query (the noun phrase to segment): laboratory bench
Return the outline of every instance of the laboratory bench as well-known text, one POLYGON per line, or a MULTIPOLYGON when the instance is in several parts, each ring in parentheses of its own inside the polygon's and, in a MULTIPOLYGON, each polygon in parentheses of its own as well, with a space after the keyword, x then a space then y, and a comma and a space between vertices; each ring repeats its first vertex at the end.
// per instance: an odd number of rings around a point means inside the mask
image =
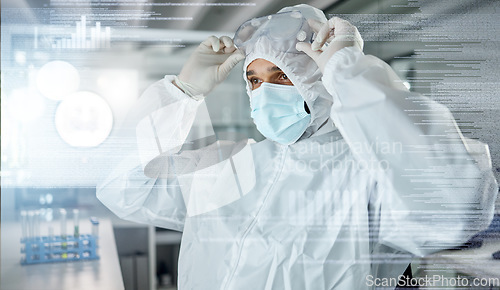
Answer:
MULTIPOLYGON (((75 290, 82 289, 104 289, 108 290, 121 289, 174 289, 177 276, 177 268, 178 250, 182 234, 178 232, 158 229, 152 226, 129 222, 118 218, 106 209, 92 208, 91 214, 99 217, 99 246, 98 250, 99 260, 90 260, 21 265, 22 254, 20 241, 22 235, 21 222, 11 217, 6 220, 4 214, 1 226, 1 277, 0 289, 12 290, 35 289, 46 290, 69 289, 75 290), (162 277, 157 275, 157 264, 166 259, 170 269, 171 285, 162 286, 162 277)), ((91 232, 91 225, 87 218, 88 212, 80 219, 80 234, 86 234, 91 232)), ((57 234, 60 225, 56 219, 51 224, 57 234)), ((42 235, 46 236, 49 223, 43 222, 42 235)), ((68 215, 67 228, 72 228, 71 214, 68 215)), ((68 230, 67 234, 74 234, 68 230)))
POLYGON ((176 289, 178 251, 182 234, 178 232, 160 229, 147 225, 126 221, 119 218, 97 200, 95 196, 95 188, 11 188, 3 187, 2 192, 1 224, 0 289, 16 290, 23 289, 110 289, 141 289, 176 289), (80 213, 80 234, 91 233, 90 215, 99 218, 99 260, 74 261, 21 265, 21 241, 22 231, 20 211, 28 209, 50 208, 55 212, 52 222, 43 221, 41 225, 41 236, 48 236, 48 225, 52 223, 53 233, 58 236, 60 227, 59 216, 56 211, 60 208, 67 208, 67 234, 72 235, 72 209, 78 208, 80 213), (50 191, 54 197, 51 205, 38 203, 39 199, 50 191), (171 283, 164 286, 165 276, 170 276, 171 283), (168 273, 161 269, 165 263, 168 267, 168 273))
MULTIPOLYGON (((98 260, 88 260, 21 265, 22 254, 20 241, 22 233, 20 222, 2 220, 1 227, 1 281, 0 288, 7 290, 45 290, 70 289, 74 290, 103 289, 109 290, 124 289, 123 281, 111 221, 107 219, 100 219, 98 231, 98 260)), ((82 219, 80 223, 80 234, 91 233, 91 223, 82 219)), ((54 222, 54 228, 58 228, 54 222)))

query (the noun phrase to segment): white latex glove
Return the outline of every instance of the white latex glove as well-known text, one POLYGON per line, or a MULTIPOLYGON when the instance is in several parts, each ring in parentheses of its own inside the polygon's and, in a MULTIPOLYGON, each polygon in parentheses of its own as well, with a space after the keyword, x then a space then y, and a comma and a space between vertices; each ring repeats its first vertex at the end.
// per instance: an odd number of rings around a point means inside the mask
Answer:
POLYGON ((202 42, 192 54, 188 60, 184 65, 178 77, 175 78, 174 83, 176 85, 188 95, 197 99, 201 98, 210 92, 215 86, 223 81, 228 75, 230 71, 237 63, 246 57, 240 51, 236 49, 231 38, 224 36, 218 38, 214 36, 210 36, 209 38, 202 42))
POLYGON ((363 41, 359 32, 356 27, 351 24, 347 21, 337 17, 333 17, 324 23, 314 20, 308 20, 309 24, 316 34, 316 37, 312 44, 301 42, 297 43, 296 48, 297 50, 302 51, 311 57, 315 61, 322 72, 324 72, 325 65, 334 53, 345 47, 356 46, 362 51, 363 49, 363 41))

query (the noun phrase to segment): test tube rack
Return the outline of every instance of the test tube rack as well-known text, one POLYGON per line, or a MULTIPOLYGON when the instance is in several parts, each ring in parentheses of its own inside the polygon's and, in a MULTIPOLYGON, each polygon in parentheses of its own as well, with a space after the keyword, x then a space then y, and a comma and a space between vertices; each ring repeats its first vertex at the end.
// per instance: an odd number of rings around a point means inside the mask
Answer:
POLYGON ((83 234, 77 237, 71 236, 61 237, 63 236, 54 236, 50 237, 44 236, 40 237, 26 238, 21 239, 21 251, 24 255, 21 261, 22 265, 46 263, 75 261, 86 260, 94 260, 99 259, 97 252, 98 247, 97 244, 98 237, 93 235, 83 234))

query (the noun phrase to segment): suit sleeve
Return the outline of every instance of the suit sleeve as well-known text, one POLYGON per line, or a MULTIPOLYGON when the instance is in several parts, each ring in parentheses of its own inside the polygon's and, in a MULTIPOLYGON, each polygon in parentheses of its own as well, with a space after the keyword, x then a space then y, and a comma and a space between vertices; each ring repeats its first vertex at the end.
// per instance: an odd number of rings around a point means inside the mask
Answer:
POLYGON ((339 51, 327 63, 323 79, 324 85, 332 96, 334 103, 331 110, 331 117, 359 162, 365 164, 374 180, 370 200, 375 216, 378 242, 397 249, 407 251, 420 256, 463 243, 474 234, 486 227, 492 219, 498 187, 492 172, 488 147, 480 142, 464 138, 448 108, 426 97, 408 90, 388 64, 373 56, 365 55, 353 46, 339 51))
POLYGON ((186 207, 185 198, 179 184, 177 173, 187 168, 195 166, 197 160, 196 151, 185 150, 181 155, 181 148, 187 140, 199 109, 203 107, 203 101, 197 101, 187 96, 172 84, 173 77, 168 76, 153 84, 142 94, 115 136, 114 140, 116 150, 109 154, 117 161, 104 165, 112 169, 97 187, 97 198, 120 218, 136 222, 150 224, 160 227, 182 231, 186 214, 186 207))

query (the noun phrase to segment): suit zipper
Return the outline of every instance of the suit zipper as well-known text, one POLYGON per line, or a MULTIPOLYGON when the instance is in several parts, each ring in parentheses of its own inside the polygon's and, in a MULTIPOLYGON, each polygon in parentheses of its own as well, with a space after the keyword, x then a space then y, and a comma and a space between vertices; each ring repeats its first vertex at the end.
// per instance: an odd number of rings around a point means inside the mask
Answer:
POLYGON ((233 269, 223 285, 222 289, 227 289, 228 286, 233 278, 238 267, 242 252, 245 241, 250 231, 255 225, 262 209, 266 203, 268 197, 273 190, 275 185, 277 181, 280 177, 282 172, 287 151, 288 151, 288 146, 284 145, 281 145, 282 147, 281 153, 282 157, 276 176, 273 181, 263 201, 261 206, 257 212, 256 216, 252 222, 245 231, 241 240, 241 245, 238 251, 237 259, 233 269))

